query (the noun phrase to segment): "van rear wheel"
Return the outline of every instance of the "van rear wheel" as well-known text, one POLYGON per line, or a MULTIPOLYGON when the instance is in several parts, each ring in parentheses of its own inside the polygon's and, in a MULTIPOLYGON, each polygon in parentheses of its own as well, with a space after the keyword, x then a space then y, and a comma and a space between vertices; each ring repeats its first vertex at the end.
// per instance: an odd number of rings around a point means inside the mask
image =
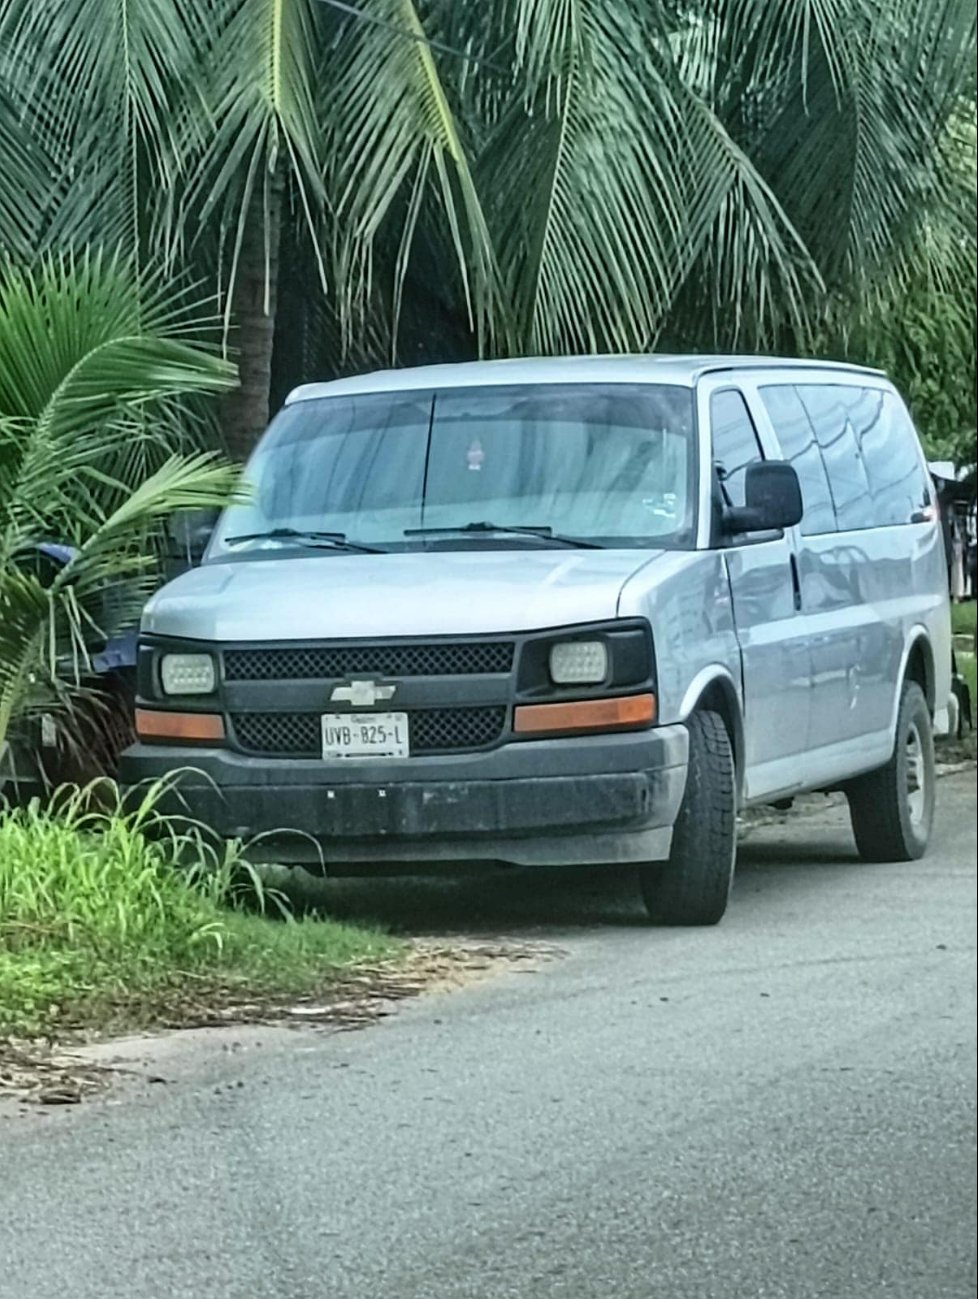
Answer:
POLYGON ((658 925, 701 926, 718 924, 726 909, 732 885, 736 845, 736 803, 735 772, 731 742, 722 718, 716 712, 704 711, 693 714, 688 721, 689 752, 686 788, 675 825, 669 860, 641 867, 641 890, 649 918, 658 925))
POLYGON ((925 696, 917 683, 909 681, 903 685, 897 723, 895 748, 892 757, 886 765, 854 781, 847 790, 852 827, 860 856, 871 863, 919 860, 927 848, 934 815, 936 780, 932 723, 925 696))

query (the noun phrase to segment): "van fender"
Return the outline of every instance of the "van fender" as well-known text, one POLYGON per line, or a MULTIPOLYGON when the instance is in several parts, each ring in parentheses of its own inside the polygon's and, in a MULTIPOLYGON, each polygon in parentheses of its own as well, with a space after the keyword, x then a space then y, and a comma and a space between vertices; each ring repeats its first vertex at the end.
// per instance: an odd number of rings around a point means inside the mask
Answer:
POLYGON ((889 731, 895 743, 897 721, 903 685, 908 678, 916 681, 922 686, 937 731, 940 721, 947 725, 947 706, 939 707, 935 697, 935 676, 933 650, 927 630, 922 624, 916 624, 908 631, 897 678, 897 684, 892 704, 889 731))
POLYGON ((727 667, 717 662, 703 667, 691 680, 683 696, 679 711, 679 719, 684 722, 699 708, 708 708, 719 713, 723 719, 730 737, 733 750, 739 799, 743 791, 745 768, 745 743, 744 724, 740 688, 727 667))

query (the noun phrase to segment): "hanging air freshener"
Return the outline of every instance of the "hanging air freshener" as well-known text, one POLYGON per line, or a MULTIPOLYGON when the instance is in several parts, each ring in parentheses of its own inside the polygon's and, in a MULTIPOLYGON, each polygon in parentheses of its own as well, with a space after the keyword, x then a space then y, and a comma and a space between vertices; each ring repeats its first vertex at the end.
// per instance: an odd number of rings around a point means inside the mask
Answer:
POLYGON ((467 454, 467 464, 470 472, 480 472, 485 458, 485 454, 480 441, 476 438, 471 444, 467 454))

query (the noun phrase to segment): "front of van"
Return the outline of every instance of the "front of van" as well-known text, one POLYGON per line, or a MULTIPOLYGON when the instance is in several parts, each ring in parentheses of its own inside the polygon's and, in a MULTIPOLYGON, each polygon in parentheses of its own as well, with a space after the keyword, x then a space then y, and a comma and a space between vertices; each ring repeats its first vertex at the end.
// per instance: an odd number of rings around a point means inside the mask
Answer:
POLYGON ((494 363, 398 372, 300 389, 273 422, 247 467, 248 496, 223 514, 202 564, 161 590, 146 608, 139 637, 137 743, 123 758, 123 781, 131 787, 180 769, 179 807, 222 836, 252 842, 255 856, 319 866, 330 872, 438 862, 483 861, 549 865, 659 860, 666 856, 685 781, 688 735, 684 725, 662 725, 652 629, 647 615, 622 616, 622 592, 634 575, 675 552, 695 549, 700 481, 692 387, 640 361, 586 361, 494 363))

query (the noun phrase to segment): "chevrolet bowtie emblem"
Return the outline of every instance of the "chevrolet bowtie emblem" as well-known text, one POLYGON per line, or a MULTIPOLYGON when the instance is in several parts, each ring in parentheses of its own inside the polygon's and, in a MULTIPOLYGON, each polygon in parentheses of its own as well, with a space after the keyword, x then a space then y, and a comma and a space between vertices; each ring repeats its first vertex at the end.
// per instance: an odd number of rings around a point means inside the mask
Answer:
POLYGON ((334 688, 331 694, 331 700, 335 702, 345 702, 354 707, 371 707, 379 702, 390 700, 395 694, 396 686, 389 684, 380 684, 370 680, 353 680, 348 684, 340 685, 334 688))

